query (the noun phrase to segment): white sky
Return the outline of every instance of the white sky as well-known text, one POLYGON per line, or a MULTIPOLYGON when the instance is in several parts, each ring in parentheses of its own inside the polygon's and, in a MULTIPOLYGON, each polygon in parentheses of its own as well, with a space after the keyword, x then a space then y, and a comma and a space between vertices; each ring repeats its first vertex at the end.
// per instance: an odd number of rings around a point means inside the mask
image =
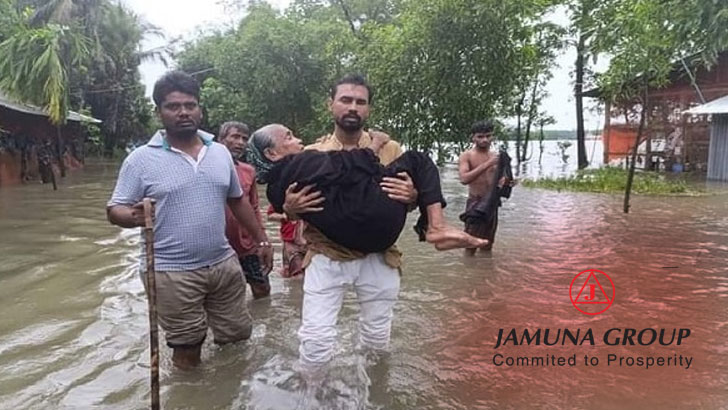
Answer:
MULTIPOLYGON (((148 22, 162 29, 165 33, 167 40, 156 38, 146 40, 143 45, 144 50, 162 45, 170 39, 180 38, 184 41, 191 39, 210 28, 234 24, 238 16, 223 7, 218 0, 199 0, 193 1, 167 0, 119 0, 148 22)), ((575 113, 573 93, 572 72, 575 59, 574 47, 570 47, 557 58, 556 65, 552 70, 553 76, 546 88, 550 95, 543 103, 541 109, 556 118, 556 124, 549 127, 551 129, 575 129, 575 113)), ((147 96, 151 95, 152 84, 168 69, 160 62, 145 62, 140 67, 142 79, 147 88, 147 96)), ((586 130, 602 129, 603 125, 602 114, 585 112, 586 130)), ((289 4, 291 0, 266 0, 281 11, 289 4)), ((553 20, 559 23, 566 23, 566 16, 562 13, 554 15, 553 20)), ((585 99, 588 108, 592 101, 585 99)), ((604 62, 597 66, 604 70, 604 62)))

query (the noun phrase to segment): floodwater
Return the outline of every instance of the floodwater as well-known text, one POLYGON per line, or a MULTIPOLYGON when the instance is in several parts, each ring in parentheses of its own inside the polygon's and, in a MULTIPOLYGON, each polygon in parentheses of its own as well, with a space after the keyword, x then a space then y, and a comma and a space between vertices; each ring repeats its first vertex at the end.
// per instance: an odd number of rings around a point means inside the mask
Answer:
MULTIPOLYGON (((296 331, 300 323, 301 281, 272 276, 272 297, 248 303, 256 323, 251 341, 220 348, 206 343, 200 370, 183 372, 172 369, 169 349, 162 347, 162 407, 170 409, 597 409, 727 409, 728 403, 728 196, 720 194, 694 198, 633 196, 631 214, 621 213, 621 196, 553 192, 519 187, 501 209, 501 223, 493 253, 465 259, 459 251, 438 252, 418 242, 409 227, 399 240, 406 260, 393 328, 391 354, 375 360, 354 350, 358 306, 352 293, 346 298, 340 315, 338 351, 326 375, 314 382, 304 381, 296 371, 297 347, 296 331), (580 314, 570 302, 569 285, 576 274, 591 267, 610 275, 616 293, 612 306, 600 316, 580 314), (607 346, 601 338, 608 329, 691 329, 680 345, 607 346), (514 345, 513 340, 495 349, 500 328, 507 334, 515 327, 519 344, 523 329, 557 332, 563 329, 593 331, 594 343, 545 345, 514 345), (495 366, 494 354, 510 357, 576 357, 576 365, 495 366), (678 358, 683 355, 683 364, 642 367, 626 358, 678 358), (599 365, 585 365, 583 356, 599 359, 599 365)), ((94 163, 66 178, 55 193, 50 186, 29 185, 0 190, 0 409, 142 409, 149 404, 149 365, 147 303, 137 272, 139 231, 123 230, 106 223, 104 207, 113 187, 118 165, 94 163)), ((464 205, 467 191, 456 180, 456 168, 450 164, 443 171, 448 216, 453 222, 464 205)), ((542 172, 562 172, 559 150, 549 143, 542 172)), ((276 237, 276 226, 268 224, 269 236, 276 237)), ((524 173, 538 174, 536 166, 524 173)))

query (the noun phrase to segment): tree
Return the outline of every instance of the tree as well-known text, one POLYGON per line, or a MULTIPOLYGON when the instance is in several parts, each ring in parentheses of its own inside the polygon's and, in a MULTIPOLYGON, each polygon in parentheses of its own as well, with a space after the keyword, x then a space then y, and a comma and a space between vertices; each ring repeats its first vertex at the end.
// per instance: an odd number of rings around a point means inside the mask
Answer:
POLYGON ((236 118, 256 127, 275 122, 285 124, 308 140, 320 135, 330 122, 324 104, 328 86, 347 65, 345 57, 353 58, 352 35, 346 25, 319 10, 290 10, 282 16, 266 4, 249 6, 248 14, 235 29, 203 38, 185 48, 179 56, 180 66, 187 71, 205 70, 203 92, 208 128, 215 129, 224 121, 236 118))
POLYGON ((523 69, 523 56, 531 51, 519 44, 519 40, 530 33, 526 28, 528 22, 538 19, 548 7, 547 2, 531 1, 516 1, 425 0, 403 2, 401 15, 392 24, 368 26, 363 30, 366 41, 359 61, 378 91, 376 115, 373 119, 415 149, 437 149, 441 159, 447 156, 448 143, 461 141, 467 137, 469 126, 476 119, 510 113, 515 84, 523 69))
POLYGON ((88 40, 73 27, 51 24, 38 28, 34 28, 20 21, 16 31, 0 44, 0 88, 15 98, 42 106, 48 111, 51 122, 57 125, 64 124, 69 107, 69 94, 68 81, 70 67, 81 65, 89 53, 88 40))
POLYGON ((573 0, 567 2, 567 6, 570 13, 571 24, 570 29, 570 34, 576 37, 575 47, 576 51, 574 93, 576 109, 577 153, 577 159, 578 169, 582 169, 588 166, 586 154, 584 117, 583 96, 583 90, 585 83, 585 75, 589 73, 587 65, 588 57, 597 55, 590 45, 594 35, 593 27, 595 24, 593 18, 598 7, 610 7, 609 3, 598 0, 573 0))
MULTIPOLYGON (((439 160, 447 159, 453 148, 465 140, 471 123, 476 119, 512 116, 517 79, 526 78, 524 71, 540 64, 540 71, 527 77, 529 96, 534 82, 543 83, 549 66, 547 44, 534 45, 534 27, 541 27, 545 37, 547 26, 538 22, 551 5, 552 0, 375 0, 297 0, 281 15, 264 3, 250 1, 246 6, 247 14, 236 28, 213 34, 187 45, 179 56, 181 69, 193 72, 201 71, 207 122, 206 126, 213 129, 223 120, 237 118, 256 126, 271 122, 284 122, 308 140, 330 127, 330 117, 324 105, 330 83, 345 73, 359 72, 367 76, 375 91, 373 115, 368 123, 386 130, 413 149, 437 150, 439 160)), ((526 107, 527 114, 534 112, 542 89, 539 85, 532 103, 526 107)), ((228 5, 243 3, 233 0, 228 5)))
POLYGON ((543 142, 544 140, 544 134, 543 130, 544 126, 549 125, 555 124, 555 119, 547 114, 542 112, 543 113, 539 113, 537 120, 537 124, 539 125, 539 157, 538 164, 541 165, 544 148, 543 142))
POLYGON ((152 31, 151 27, 140 22, 136 16, 109 0, 0 0, 0 89, 18 100, 42 106, 48 113, 50 121, 58 127, 53 151, 62 176, 66 176, 63 157, 68 147, 71 155, 82 161, 81 151, 73 144, 62 141, 60 127, 64 124, 69 109, 88 113, 102 119, 102 138, 93 137, 92 143, 105 143, 108 154, 116 147, 122 146, 129 139, 135 139, 146 133, 151 120, 151 112, 137 71, 140 60, 159 53, 140 52, 139 45, 144 35, 152 31))
POLYGON ((517 81, 517 90, 518 94, 515 113, 517 123, 516 130, 517 163, 528 160, 528 149, 532 125, 537 118, 538 109, 542 101, 547 95, 545 88, 547 81, 552 77, 551 70, 558 52, 562 49, 564 30, 560 27, 551 23, 538 23, 529 27, 530 33, 524 40, 524 50, 520 73, 520 77, 517 81), (525 117, 525 134, 522 130, 522 121, 525 117))
POLYGON ((639 111, 639 125, 632 153, 623 207, 625 213, 629 212, 631 188, 635 170, 638 147, 642 139, 651 111, 648 90, 665 86, 674 67, 674 62, 698 50, 704 51, 693 62, 704 65, 711 64, 721 47, 728 45, 728 33, 723 28, 728 20, 728 4, 706 0, 612 0, 605 2, 594 20, 594 49, 612 55, 609 70, 598 78, 604 97, 614 101, 634 101, 639 111), (619 30, 613 28, 618 24, 619 30))
POLYGON ((127 142, 147 135, 152 113, 152 109, 144 93, 144 86, 141 82, 138 67, 144 60, 159 59, 166 62, 167 50, 163 48, 146 51, 140 51, 141 40, 148 34, 159 34, 156 28, 140 21, 137 16, 119 5, 106 4, 102 9, 103 13, 101 19, 94 24, 95 47, 91 63, 78 94, 81 105, 88 104, 93 115, 103 120, 102 129, 104 136, 104 152, 107 156, 113 153, 114 148, 125 146, 127 142))

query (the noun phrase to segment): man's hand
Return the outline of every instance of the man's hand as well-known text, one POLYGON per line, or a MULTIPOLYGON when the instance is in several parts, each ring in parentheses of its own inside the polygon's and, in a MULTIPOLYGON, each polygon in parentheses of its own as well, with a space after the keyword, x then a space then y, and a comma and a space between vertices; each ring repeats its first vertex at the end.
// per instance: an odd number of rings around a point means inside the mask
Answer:
POLYGON ((272 246, 259 246, 256 252, 260 261, 263 274, 267 276, 272 270, 273 266, 273 250, 272 246))
POLYGON ((504 176, 503 175, 498 182, 498 188, 502 188, 506 186, 513 187, 519 182, 515 179, 511 179, 504 176))
MULTIPOLYGON (((115 205, 107 209, 107 217, 110 222, 121 227, 126 228, 145 227, 144 205, 141 201, 133 205, 115 205)), ((152 215, 152 221, 155 222, 155 211, 152 215)), ((152 204, 155 205, 156 200, 152 200, 152 204)))
POLYGON ((387 193, 390 198, 405 204, 412 204, 416 202, 418 194, 410 177, 406 172, 399 172, 396 177, 384 177, 380 185, 383 191, 387 193))
POLYGON ((297 192, 293 192, 297 185, 296 181, 286 189, 285 201, 283 205, 283 209, 290 219, 298 219, 297 214, 312 212, 318 212, 324 209, 320 206, 325 200, 320 191, 313 191, 315 185, 309 185, 297 192))
MULTIPOLYGON (((145 226, 144 204, 142 200, 131 207, 131 216, 134 226, 138 226, 143 227, 145 226)), ((152 217, 154 222, 154 214, 152 217)))
POLYGON ((483 163, 482 164, 481 166, 486 169, 491 167, 497 165, 499 161, 499 156, 497 155, 495 155, 483 163))

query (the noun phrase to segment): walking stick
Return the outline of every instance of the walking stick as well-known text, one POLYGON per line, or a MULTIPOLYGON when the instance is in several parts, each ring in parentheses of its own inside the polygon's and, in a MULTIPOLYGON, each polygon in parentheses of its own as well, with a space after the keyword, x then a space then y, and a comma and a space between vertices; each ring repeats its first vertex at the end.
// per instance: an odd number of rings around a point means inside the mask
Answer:
POLYGON ((150 361, 151 383, 151 410, 160 410, 159 381, 159 349, 158 336, 156 295, 156 287, 154 261, 154 225, 153 220, 154 210, 154 206, 150 198, 144 198, 143 202, 145 221, 144 231, 146 246, 146 280, 148 296, 149 323, 150 325, 150 361))

